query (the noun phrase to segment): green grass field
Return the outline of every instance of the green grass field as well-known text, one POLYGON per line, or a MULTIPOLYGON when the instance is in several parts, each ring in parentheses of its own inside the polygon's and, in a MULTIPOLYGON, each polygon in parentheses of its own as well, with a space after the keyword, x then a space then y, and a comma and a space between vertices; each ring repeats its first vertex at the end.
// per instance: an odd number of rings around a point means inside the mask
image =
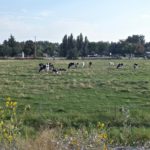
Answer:
MULTIPOLYGON (((35 128, 44 125, 54 126, 61 123, 65 126, 78 127, 83 125, 90 126, 95 125, 99 121, 109 123, 113 128, 121 127, 124 120, 124 116, 120 110, 123 107, 129 110, 129 122, 134 127, 143 129, 143 127, 147 130, 150 138, 150 60, 111 60, 117 63, 122 62, 126 65, 122 68, 118 69, 117 68, 109 65, 109 60, 92 60, 93 65, 90 69, 89 67, 68 70, 60 75, 56 75, 50 72, 49 73, 43 72, 38 73, 38 64, 49 62, 46 60, 0 60, 0 94, 1 104, 5 97, 9 96, 18 102, 18 111, 21 115, 26 104, 30 104, 31 108, 30 112, 25 117, 25 124, 35 128), (139 68, 135 70, 133 68, 133 63, 139 63, 139 68)), ((72 61, 62 60, 56 60, 51 62, 57 67, 67 68, 67 64, 72 61)), ((88 63, 89 59, 84 62, 88 63)), ((76 61, 80 63, 80 60, 76 61)))

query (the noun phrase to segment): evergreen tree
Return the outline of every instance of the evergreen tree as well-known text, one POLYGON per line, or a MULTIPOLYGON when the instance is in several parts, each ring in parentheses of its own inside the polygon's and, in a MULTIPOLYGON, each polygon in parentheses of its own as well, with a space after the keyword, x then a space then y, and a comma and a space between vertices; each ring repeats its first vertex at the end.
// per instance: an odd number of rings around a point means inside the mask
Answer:
POLYGON ((77 36, 76 45, 79 55, 81 55, 81 51, 82 51, 84 45, 83 40, 83 36, 81 32, 79 36, 77 36))
POLYGON ((34 43, 32 40, 27 40, 29 41, 26 41, 23 49, 24 53, 28 56, 29 56, 34 54, 34 48, 35 50, 34 43))
POLYGON ((10 39, 9 37, 8 41, 9 53, 10 57, 11 55, 12 57, 17 55, 18 51, 19 50, 17 46, 17 42, 15 40, 14 36, 10 35, 10 39))
POLYGON ((60 49, 60 56, 65 57, 67 56, 68 44, 68 38, 66 34, 63 38, 62 43, 60 47, 61 51, 60 49))
POLYGON ((85 36, 83 47, 82 52, 81 50, 81 55, 82 57, 86 57, 88 53, 88 46, 89 42, 87 36, 85 36))
POLYGON ((78 52, 76 46, 76 42, 73 37, 73 34, 71 34, 68 38, 68 44, 67 55, 67 59, 77 59, 78 55, 78 52))

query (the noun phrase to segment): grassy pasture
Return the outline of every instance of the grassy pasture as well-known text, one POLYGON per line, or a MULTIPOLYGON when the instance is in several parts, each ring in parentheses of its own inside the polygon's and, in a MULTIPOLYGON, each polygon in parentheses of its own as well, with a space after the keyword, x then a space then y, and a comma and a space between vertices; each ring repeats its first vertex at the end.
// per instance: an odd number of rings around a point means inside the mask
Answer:
MULTIPOLYGON (((110 126, 115 127, 121 127, 124 118, 120 109, 122 107, 128 108, 130 112, 130 116, 129 120, 132 126, 143 130, 143 126, 146 129, 150 137, 150 60, 113 60, 116 64, 122 62, 126 65, 122 68, 118 69, 117 68, 109 65, 109 60, 92 60, 93 65, 90 69, 89 67, 68 70, 60 75, 56 75, 50 72, 48 73, 44 72, 38 73, 38 64, 49 62, 45 60, 0 60, 0 95, 1 103, 3 102, 3 98, 9 96, 17 101, 19 105, 18 110, 21 114, 25 104, 30 104, 31 108, 30 113, 25 116, 25 124, 35 128, 41 125, 55 125, 62 123, 66 126, 70 126, 79 127, 83 125, 89 126, 94 125, 99 121, 110 122, 110 126), (139 68, 135 70, 133 68, 133 63, 139 63, 139 68)), ((71 61, 63 60, 56 60, 51 62, 57 67, 67 68, 67 64, 71 61)), ((84 61, 87 63, 90 61, 84 61)), ((78 60, 79 64, 80 60, 78 60)))

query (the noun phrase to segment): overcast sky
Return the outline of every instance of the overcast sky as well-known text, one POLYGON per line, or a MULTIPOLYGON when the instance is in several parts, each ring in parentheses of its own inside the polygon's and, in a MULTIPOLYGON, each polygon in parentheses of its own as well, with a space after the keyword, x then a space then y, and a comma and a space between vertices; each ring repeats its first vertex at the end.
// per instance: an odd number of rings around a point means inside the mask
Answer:
POLYGON ((144 35, 147 42, 150 42, 150 0, 0 0, 0 43, 9 38, 10 34, 16 37, 14 38, 18 41, 34 40, 35 35, 38 41, 43 40, 53 42, 61 42, 64 35, 73 33, 74 37, 78 35, 82 32, 84 36, 87 36, 90 41, 117 41, 121 39, 125 39, 129 36, 135 34, 144 35))

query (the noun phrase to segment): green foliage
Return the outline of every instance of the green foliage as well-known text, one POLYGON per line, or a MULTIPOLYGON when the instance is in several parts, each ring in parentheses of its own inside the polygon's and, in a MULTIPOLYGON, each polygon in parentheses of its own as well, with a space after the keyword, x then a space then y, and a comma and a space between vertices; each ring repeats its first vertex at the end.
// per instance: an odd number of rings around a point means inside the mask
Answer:
POLYGON ((56 56, 65 57, 69 59, 72 59, 80 57, 85 57, 89 55, 93 55, 96 54, 109 56, 110 52, 114 55, 120 55, 124 56, 128 54, 132 55, 134 54, 137 56, 144 56, 145 51, 149 51, 149 43, 145 43, 145 37, 142 35, 138 35, 128 36, 127 39, 118 41, 119 42, 112 42, 112 43, 100 41, 101 42, 90 42, 87 37, 86 35, 84 38, 81 32, 77 37, 76 40, 73 36, 73 34, 63 36, 62 43, 53 43, 46 41, 36 41, 36 44, 33 40, 28 40, 24 42, 16 42, 15 37, 11 35, 8 39, 9 40, 4 40, 3 44, 1 45, 0 46, 0 56, 4 57, 5 56, 17 57, 23 50, 25 54, 25 56, 33 56, 35 52, 35 48, 36 50, 36 56, 43 56, 43 54, 47 54, 49 56, 56 56))
POLYGON ((19 122, 17 117, 18 117, 16 113, 17 104, 18 103, 14 101, 9 97, 7 97, 5 102, 3 106, 0 107, 0 145, 5 145, 10 147, 11 146, 15 144, 16 140, 16 139, 20 133, 21 125, 20 127, 21 123, 22 122, 19 122))
POLYGON ((29 56, 34 54, 34 52, 35 46, 33 41, 30 40, 25 42, 23 50, 26 56, 29 56))

